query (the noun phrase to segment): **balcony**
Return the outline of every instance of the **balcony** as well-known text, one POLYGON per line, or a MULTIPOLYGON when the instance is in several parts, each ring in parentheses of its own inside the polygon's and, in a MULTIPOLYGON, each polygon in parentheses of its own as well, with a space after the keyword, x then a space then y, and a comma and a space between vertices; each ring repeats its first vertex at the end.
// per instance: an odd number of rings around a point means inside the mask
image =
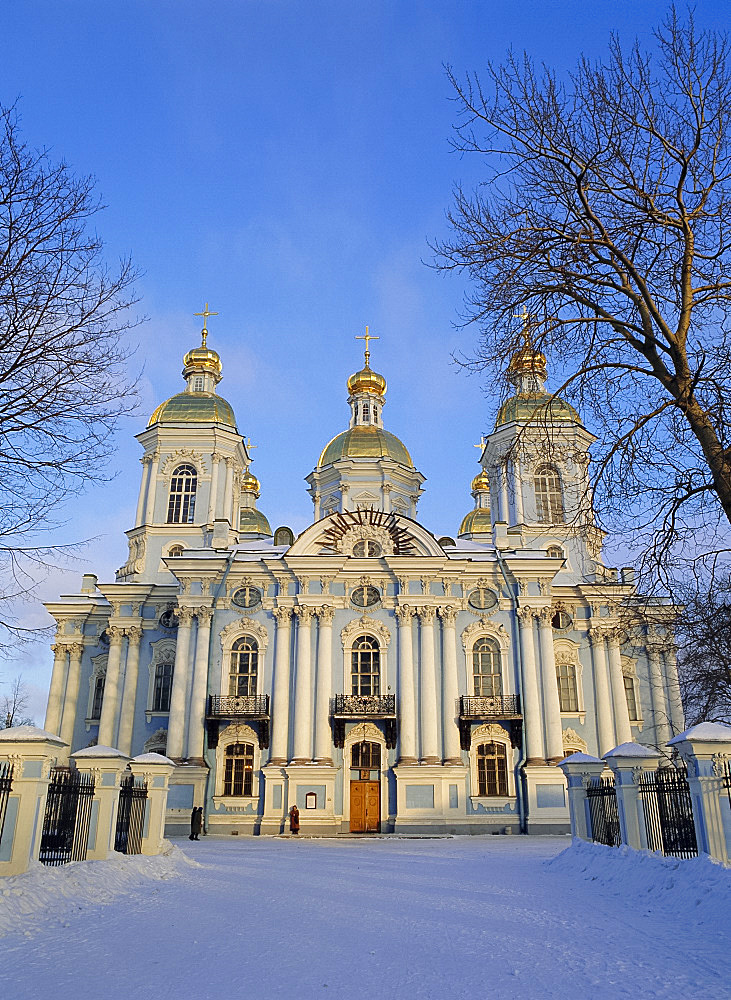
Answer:
POLYGON ((240 696, 222 695, 210 695, 206 720, 209 749, 215 749, 218 745, 219 729, 222 722, 228 721, 234 723, 245 720, 257 723, 259 748, 264 749, 269 748, 270 728, 269 695, 240 696))
POLYGON ((522 717, 520 709, 519 695, 468 696, 462 695, 459 700, 459 718, 460 742, 462 750, 469 750, 471 746, 471 727, 473 723, 489 721, 509 723, 508 730, 510 736, 511 744, 514 748, 520 746, 522 735, 522 717))
POLYGON ((346 722, 351 722, 371 720, 382 720, 384 724, 384 732, 387 748, 395 748, 397 737, 397 723, 395 694, 379 695, 355 695, 337 694, 331 700, 331 717, 333 724, 333 736, 335 746, 340 748, 344 746, 346 722))

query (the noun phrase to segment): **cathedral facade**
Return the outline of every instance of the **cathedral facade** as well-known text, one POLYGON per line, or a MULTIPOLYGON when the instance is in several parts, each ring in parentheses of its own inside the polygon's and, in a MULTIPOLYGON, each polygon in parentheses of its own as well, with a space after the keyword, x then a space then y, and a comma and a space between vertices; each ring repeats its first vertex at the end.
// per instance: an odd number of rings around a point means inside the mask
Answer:
POLYGON ((46 727, 76 749, 92 744, 112 746, 131 756, 148 751, 164 753, 178 764, 170 785, 167 830, 182 833, 193 806, 202 805, 210 833, 277 834, 285 830, 291 805, 298 805, 303 833, 388 832, 559 832, 569 830, 565 778, 555 764, 575 750, 598 755, 629 739, 661 746, 684 725, 669 623, 648 625, 630 612, 636 599, 632 570, 607 568, 601 560, 602 534, 593 522, 588 471, 592 437, 571 405, 546 391, 546 358, 527 344, 513 356, 508 372, 515 393, 503 403, 472 483, 474 505, 453 537, 437 537, 417 519, 423 480, 403 443, 383 425, 387 380, 371 368, 368 334, 364 367, 347 379, 349 426, 327 444, 308 480, 313 522, 296 538, 287 526, 273 530, 257 503, 261 491, 231 406, 217 392, 223 367, 203 328, 202 344, 184 358, 184 390, 158 406, 140 435, 142 472, 135 524, 128 532, 129 558, 109 584, 85 574, 80 591, 46 605, 57 624, 46 727))

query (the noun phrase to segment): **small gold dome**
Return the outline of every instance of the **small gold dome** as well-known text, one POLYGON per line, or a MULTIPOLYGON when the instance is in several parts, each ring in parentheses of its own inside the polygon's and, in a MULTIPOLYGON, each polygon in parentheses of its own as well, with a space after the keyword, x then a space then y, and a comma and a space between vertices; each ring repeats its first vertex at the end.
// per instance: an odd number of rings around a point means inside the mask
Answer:
POLYGON ((471 490, 472 492, 485 491, 489 491, 490 487, 490 483, 488 475, 486 471, 483 469, 472 479, 471 490))
POLYGON ((581 420, 576 410, 567 402, 559 397, 555 397, 545 392, 535 392, 531 393, 521 393, 506 400, 499 409, 495 424, 496 428, 512 422, 532 423, 572 423, 581 424, 581 420))
POLYGON ((148 427, 158 422, 181 423, 217 423, 236 428, 235 416, 231 406, 226 400, 214 393, 200 392, 183 392, 172 397, 158 406, 150 418, 148 427))
POLYGON ((188 351, 184 357, 184 365, 183 376, 186 377, 197 372, 211 374, 219 381, 222 375, 222 364, 219 356, 217 352, 204 346, 201 346, 188 351))
POLYGON ((268 520, 264 514, 252 506, 251 508, 243 508, 240 510, 239 527, 240 534, 256 534, 270 537, 272 533, 268 520))
POLYGON ((492 530, 492 523, 490 510, 486 508, 479 508, 468 513, 463 520, 460 527, 458 535, 460 537, 469 534, 490 534, 492 530))
POLYGON ((385 396, 387 384, 384 377, 370 368, 367 363, 364 368, 350 376, 347 382, 348 394, 353 395, 359 393, 367 393, 380 396, 385 396))
POLYGON ((413 463, 406 447, 396 436, 380 428, 370 425, 357 425, 333 438, 323 450, 318 461, 319 468, 344 458, 367 458, 376 459, 383 458, 390 459, 413 469, 413 463))
POLYGON ((247 469, 241 479, 241 491, 252 493, 258 498, 260 494, 260 484, 257 478, 247 469))
POLYGON ((547 377, 547 365, 545 355, 527 343, 512 355, 507 371, 508 377, 515 376, 534 376, 544 381, 547 377))

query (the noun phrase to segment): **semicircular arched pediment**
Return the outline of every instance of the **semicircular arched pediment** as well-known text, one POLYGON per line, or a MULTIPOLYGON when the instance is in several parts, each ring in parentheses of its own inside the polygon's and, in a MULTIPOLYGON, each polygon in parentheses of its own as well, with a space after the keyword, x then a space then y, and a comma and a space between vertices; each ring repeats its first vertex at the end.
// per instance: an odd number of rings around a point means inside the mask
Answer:
POLYGON ((446 558, 445 554, 434 535, 417 522, 403 515, 376 510, 358 510, 342 512, 335 512, 322 518, 306 529, 296 538, 286 555, 326 555, 328 551, 337 556, 347 555, 343 545, 343 538, 353 538, 353 529, 358 529, 358 537, 369 537, 368 528, 373 528, 373 538, 381 541, 387 536, 390 542, 387 554, 446 558))

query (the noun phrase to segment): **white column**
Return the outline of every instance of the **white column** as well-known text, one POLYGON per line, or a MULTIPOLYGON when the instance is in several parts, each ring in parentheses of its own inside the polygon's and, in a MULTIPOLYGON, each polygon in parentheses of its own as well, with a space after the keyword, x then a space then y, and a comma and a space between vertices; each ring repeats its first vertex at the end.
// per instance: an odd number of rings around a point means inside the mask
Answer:
POLYGON ((290 653, 292 610, 290 608, 278 607, 274 611, 277 622, 273 694, 271 746, 269 764, 285 765, 288 758, 288 746, 290 703, 290 653))
POLYGON ((124 629, 128 639, 128 646, 124 688, 122 699, 117 747, 127 756, 131 756, 131 749, 135 711, 139 665, 140 645, 142 634, 142 626, 131 626, 124 629))
POLYGON ((226 456, 224 460, 226 467, 226 471, 224 493, 222 509, 222 517, 232 523, 233 485, 234 459, 230 456, 226 456))
POLYGON ((312 609, 306 606, 298 606, 293 609, 298 618, 296 657, 296 685, 294 731, 293 765, 312 762, 312 739, 313 735, 312 716, 313 699, 312 684, 311 633, 312 609))
POLYGON ((548 763, 557 763, 564 758, 561 717, 554 649, 552 624, 553 610, 550 606, 541 609, 539 619, 539 640, 541 655, 541 670, 543 691, 546 755, 548 763))
POLYGON ((664 651, 665 674, 667 683, 667 690, 671 724, 675 735, 684 732, 685 728, 684 714, 678 676, 677 663, 674 649, 672 647, 664 651))
POLYGON ((416 705, 413 650, 413 626, 414 608, 407 606, 401 606, 394 609, 398 622, 398 653, 399 755, 398 764, 418 764, 416 730, 416 705))
POLYGON ((520 524, 524 523, 524 515, 521 471, 519 459, 513 457, 512 461, 513 479, 513 483, 515 494, 515 501, 516 523, 520 524))
POLYGON ((663 680, 660 653, 658 646, 658 636, 654 629, 649 630, 647 650, 649 669, 649 675, 651 692, 656 743, 658 747, 664 746, 671 737, 665 687, 663 680))
POLYGON ((617 745, 632 741, 632 733, 621 665, 620 636, 613 630, 608 636, 609 663, 617 745))
POLYGON ((144 455, 140 461, 143 466, 135 522, 135 526, 140 526, 142 523, 143 514, 145 510, 145 500, 147 488, 149 484, 150 470, 152 459, 152 455, 144 455))
POLYGON ((192 619, 192 608, 180 607, 178 613, 178 628, 169 717, 166 755, 175 760, 182 760, 185 744, 186 706, 190 669, 189 663, 192 619))
MULTIPOLYGON (((153 453, 149 465, 149 473, 145 512, 145 523, 149 524, 153 523, 156 492, 157 474, 159 463, 159 457, 157 453, 153 453)), ((167 515, 163 513, 163 520, 167 515)))
POLYGON ((203 760, 204 736, 206 713, 206 704, 208 689, 208 673, 211 620, 213 616, 213 609, 204 607, 196 609, 196 613, 198 624, 192 686, 190 716, 189 721, 186 758, 203 760))
POLYGON ((436 673, 434 635, 434 627, 435 607, 423 606, 418 611, 421 626, 420 689, 421 723, 421 762, 425 764, 437 764, 441 762, 438 738, 438 706, 436 684, 436 673))
POLYGON ((333 608, 324 605, 317 612, 319 622, 316 691, 315 724, 315 761, 319 764, 332 765, 332 741, 329 714, 332 680, 332 625, 334 613, 333 608))
POLYGON ((519 611, 522 670, 522 710, 525 728, 526 746, 526 764, 545 764, 544 744, 541 721, 542 716, 535 650, 534 625, 535 609, 523 606, 519 611))
POLYGON ((61 721, 64 692, 66 687, 67 671, 67 646, 59 642, 57 637, 56 643, 51 647, 54 653, 54 662, 44 727, 46 731, 56 735, 60 734, 61 721))
POLYGON ((60 735, 62 740, 73 750, 73 735, 77 712, 81 672, 81 664, 84 646, 83 642, 79 641, 69 645, 68 650, 70 655, 69 670, 63 709, 60 735))
POLYGON ((392 489, 391 484, 387 483, 382 485, 383 499, 383 509, 385 513, 391 513, 391 503, 390 496, 392 489))
POLYGON ((216 515, 218 484, 220 460, 220 455, 216 452, 211 456, 212 472, 210 487, 209 505, 208 514, 208 522, 212 524, 215 519, 216 515))
POLYGON ((114 625, 106 627, 110 641, 100 721, 97 740, 98 745, 109 746, 114 746, 117 725, 119 701, 119 687, 122 643, 124 634, 123 628, 114 625))
POLYGON ((499 465, 500 501, 500 520, 506 523, 510 524, 509 507, 508 484, 507 480, 508 476, 507 460, 503 460, 499 465))
POLYGON ((609 688, 607 659, 605 649, 605 631, 600 627, 590 627, 589 633, 591 641, 594 681, 596 718, 600 757, 615 746, 611 700, 609 688))
POLYGON ((462 765, 459 729, 459 687, 456 636, 456 621, 457 609, 450 607, 440 607, 439 612, 442 622, 443 644, 443 671, 442 678, 443 686, 442 719, 444 754, 444 764, 449 765, 462 765))

